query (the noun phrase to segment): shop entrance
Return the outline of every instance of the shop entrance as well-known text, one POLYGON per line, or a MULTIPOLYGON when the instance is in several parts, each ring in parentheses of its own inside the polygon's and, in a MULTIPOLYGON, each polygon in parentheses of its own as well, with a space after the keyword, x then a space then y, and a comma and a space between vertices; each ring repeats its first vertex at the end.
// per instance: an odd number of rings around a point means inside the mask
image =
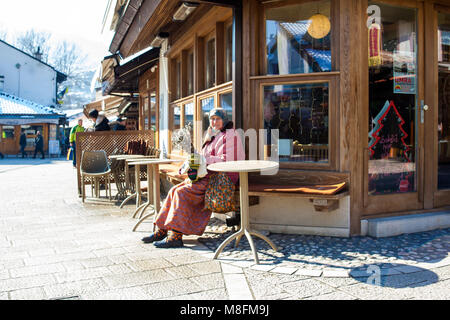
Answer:
POLYGON ((428 105, 428 109, 425 115, 425 138, 426 154, 430 156, 425 158, 425 170, 426 184, 424 204, 425 208, 441 207, 450 205, 450 6, 447 7, 439 5, 429 5, 426 16, 430 21, 425 29, 426 35, 426 47, 430 46, 437 49, 426 56, 425 69, 426 84, 425 87, 425 100, 428 105))
POLYGON ((435 208, 450 205, 450 9, 439 5, 414 1, 379 1, 368 1, 368 51, 369 67, 368 114, 368 142, 365 154, 365 165, 364 216, 435 208))
POLYGON ((369 1, 367 26, 368 30, 368 75, 369 79, 368 102, 368 143, 365 154, 365 181, 364 210, 366 215, 381 213, 423 209, 423 204, 423 122, 421 118, 424 103, 421 74, 423 54, 423 39, 420 32, 423 26, 423 6, 414 0, 409 3, 393 1, 369 1))

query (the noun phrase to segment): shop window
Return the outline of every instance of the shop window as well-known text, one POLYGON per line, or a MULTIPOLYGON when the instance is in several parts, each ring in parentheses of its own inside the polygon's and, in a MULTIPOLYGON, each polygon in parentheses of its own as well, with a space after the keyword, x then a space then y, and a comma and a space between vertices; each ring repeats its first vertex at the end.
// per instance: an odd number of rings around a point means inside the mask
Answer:
POLYGON ((194 92, 194 55, 192 51, 191 50, 188 54, 187 63, 187 95, 189 96, 193 94, 194 92))
POLYGON ((176 61, 176 99, 182 98, 180 97, 182 96, 181 89, 182 85, 181 82, 182 77, 181 72, 182 72, 181 67, 181 61, 177 60, 179 61, 176 61))
POLYGON ((413 8, 399 7, 369 1, 369 5, 381 14, 379 21, 375 21, 367 28, 369 60, 369 122, 368 143, 369 161, 368 165, 369 175, 369 195, 375 195, 416 191, 416 135, 417 71, 417 10, 413 8))
POLYGON ((194 106, 193 102, 189 102, 184 105, 184 126, 189 130, 191 139, 193 140, 194 119, 194 106))
POLYGON ((213 38, 206 42, 205 51, 206 49, 205 55, 206 59, 205 60, 205 79, 206 83, 205 84, 207 89, 215 86, 215 39, 213 38))
POLYGON ((173 110, 173 130, 176 130, 181 128, 181 107, 179 106, 175 106, 173 110))
POLYGON ((201 130, 202 138, 209 125, 209 113, 215 106, 215 100, 214 96, 211 96, 200 100, 200 104, 202 117, 202 132, 201 130))
POLYGON ((226 92, 228 93, 219 94, 219 106, 225 110, 227 115, 228 120, 232 120, 233 113, 232 104, 232 92, 226 92))
POLYGON ((323 0, 321 1, 315 1, 299 4, 274 7, 266 7, 265 12, 266 52, 266 74, 271 75, 300 74, 318 72, 327 72, 332 71, 331 29, 332 25, 331 16, 331 0, 323 0))
POLYGON ((156 131, 156 93, 154 92, 152 92, 150 96, 150 108, 149 112, 150 124, 149 129, 156 131))
POLYGON ((143 124, 144 130, 148 130, 150 125, 149 124, 149 116, 148 118, 149 112, 149 101, 148 97, 143 97, 143 116, 144 122, 143 124))
POLYGON ((14 139, 15 137, 14 130, 14 126, 3 126, 2 129, 2 138, 5 139, 14 139))
POLYGON ((271 130, 278 130, 279 138, 277 146, 280 162, 313 163, 329 163, 329 82, 323 82, 319 83, 263 85, 263 105, 264 127, 267 131, 268 145, 275 145, 276 142, 270 140, 272 136, 271 130))
POLYGON ((43 133, 43 126, 41 125, 22 125, 21 127, 21 131, 24 130, 22 131, 26 134, 27 146, 28 147, 34 147, 34 143, 36 135, 37 135, 37 131, 41 132, 42 135, 43 133))
POLYGON ((230 25, 226 28, 225 41, 225 82, 233 81, 232 80, 232 52, 233 34, 233 30, 232 25, 230 25))

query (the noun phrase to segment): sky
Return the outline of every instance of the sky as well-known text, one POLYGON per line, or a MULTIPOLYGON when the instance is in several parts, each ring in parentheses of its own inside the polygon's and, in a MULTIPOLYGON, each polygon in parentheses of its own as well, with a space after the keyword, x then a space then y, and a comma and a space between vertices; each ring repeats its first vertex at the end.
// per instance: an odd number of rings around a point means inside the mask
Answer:
POLYGON ((86 67, 98 67, 103 57, 109 55, 108 49, 110 44, 112 35, 107 24, 102 34, 102 23, 108 0, 0 0, 0 32, 7 32, 7 41, 11 42, 15 35, 31 29, 50 33, 57 40, 65 40, 76 43, 83 51, 87 56, 86 63, 86 67))

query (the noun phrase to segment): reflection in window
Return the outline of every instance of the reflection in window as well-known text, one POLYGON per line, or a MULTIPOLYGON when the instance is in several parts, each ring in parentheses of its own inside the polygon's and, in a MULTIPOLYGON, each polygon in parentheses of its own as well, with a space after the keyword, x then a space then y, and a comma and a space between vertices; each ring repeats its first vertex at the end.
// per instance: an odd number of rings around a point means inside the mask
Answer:
POLYGON ((175 130, 180 129, 181 125, 180 120, 181 122, 181 110, 180 106, 175 106, 173 110, 173 129, 175 130))
POLYGON ((324 0, 273 8, 265 9, 266 24, 267 74, 296 74, 318 72, 326 72, 331 71, 331 43, 330 0, 324 0))
POLYGON ((225 82, 232 81, 232 30, 232 25, 230 25, 230 26, 226 28, 226 38, 225 57, 225 82))
POLYGON ((225 109, 228 120, 231 121, 232 119, 233 112, 232 111, 232 92, 228 92, 230 93, 221 94, 219 97, 219 103, 221 108, 225 109))
POLYGON ((181 97, 181 63, 182 62, 178 61, 176 63, 176 99, 182 98, 181 97))
POLYGON ((264 127, 267 131, 268 144, 270 145, 271 130, 278 129, 279 133, 278 150, 280 161, 311 162, 327 163, 329 158, 328 155, 329 139, 328 130, 329 124, 328 120, 329 116, 329 87, 328 83, 315 83, 313 84, 273 85, 264 86, 263 95, 264 93, 264 127))
POLYGON ((3 126, 2 129, 2 138, 7 139, 12 138, 10 139, 14 139, 15 135, 14 134, 14 126, 3 126))
POLYGON ((185 120, 184 125, 186 127, 188 127, 190 134, 191 139, 193 140, 193 136, 194 120, 194 105, 192 101, 191 103, 184 104, 184 116, 185 120))
POLYGON ((417 9, 392 6, 374 2, 369 2, 381 15, 381 25, 374 23, 367 28, 369 52, 369 131, 368 136, 369 168, 369 194, 373 195, 406 192, 412 192, 416 190, 416 166, 415 159, 416 153, 415 142, 417 75, 416 77, 417 63, 416 54, 417 50, 416 33, 417 9))
POLYGON ((143 107, 143 112, 144 126, 144 130, 148 130, 149 128, 149 123, 148 119, 149 111, 149 101, 148 97, 143 97, 144 104, 143 107))
POLYGON ((438 152, 439 156, 438 161, 438 189, 450 189, 450 14, 438 13, 438 75, 439 79, 438 110, 438 152))
POLYGON ((187 60, 187 94, 188 96, 193 94, 194 76, 194 57, 193 52, 189 52, 187 60))
POLYGON ((202 118, 202 138, 205 131, 206 131, 209 126, 209 113, 214 107, 214 97, 209 97, 201 100, 202 118))
POLYGON ((156 131, 156 93, 154 92, 151 93, 150 104, 150 129, 154 131, 156 131))
POLYGON ((212 39, 207 42, 206 47, 206 78, 205 76, 206 84, 206 89, 209 88, 213 87, 215 84, 215 39, 212 39))

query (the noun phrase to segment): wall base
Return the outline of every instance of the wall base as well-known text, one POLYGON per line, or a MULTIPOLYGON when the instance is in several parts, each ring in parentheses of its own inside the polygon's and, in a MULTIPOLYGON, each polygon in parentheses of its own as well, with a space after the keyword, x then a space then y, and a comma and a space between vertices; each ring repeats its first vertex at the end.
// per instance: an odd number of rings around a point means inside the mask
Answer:
POLYGON ((418 214, 394 217, 369 219, 360 221, 362 226, 366 225, 367 235, 378 238, 381 237, 387 237, 399 235, 407 233, 411 233, 429 231, 442 228, 450 228, 450 214, 449 210, 444 212, 435 212, 422 214, 418 214))

